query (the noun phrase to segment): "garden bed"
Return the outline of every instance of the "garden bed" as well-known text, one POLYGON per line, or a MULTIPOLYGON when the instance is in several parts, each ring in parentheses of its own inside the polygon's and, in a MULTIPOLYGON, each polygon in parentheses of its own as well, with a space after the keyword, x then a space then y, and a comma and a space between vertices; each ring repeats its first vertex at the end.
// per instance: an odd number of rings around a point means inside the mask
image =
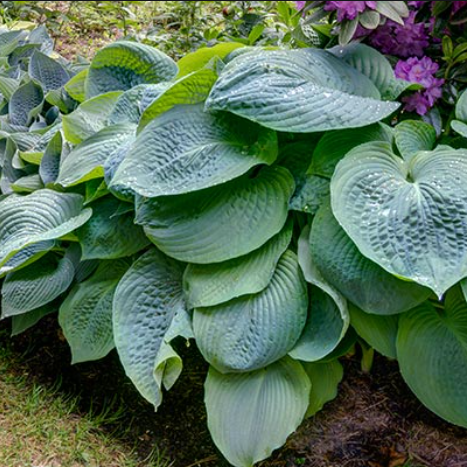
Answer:
MULTIPOLYGON (((344 360, 345 373, 337 398, 315 417, 305 422, 295 434, 290 437, 287 445, 269 460, 261 464, 262 467, 367 467, 467 467, 467 434, 464 429, 458 428, 444 422, 421 405, 409 390, 400 376, 396 363, 377 356, 370 375, 360 371, 359 360, 355 355, 344 360)), ((38 326, 11 340, 12 349, 22 363, 14 369, 50 391, 55 387, 57 380, 61 381, 60 392, 67 396, 78 397, 77 411, 82 414, 107 412, 107 429, 120 442, 136 448, 143 467, 154 465, 145 460, 155 449, 174 467, 202 466, 211 467, 227 466, 213 445, 206 427, 206 416, 203 401, 203 383, 207 367, 193 347, 184 350, 185 370, 171 392, 165 394, 165 402, 155 415, 152 406, 141 398, 124 374, 115 351, 102 361, 71 366, 69 349, 54 318, 49 316, 38 326), (114 413, 120 414, 117 420, 111 421, 114 413)), ((7 338, 3 333, 1 345, 7 345, 7 338)))

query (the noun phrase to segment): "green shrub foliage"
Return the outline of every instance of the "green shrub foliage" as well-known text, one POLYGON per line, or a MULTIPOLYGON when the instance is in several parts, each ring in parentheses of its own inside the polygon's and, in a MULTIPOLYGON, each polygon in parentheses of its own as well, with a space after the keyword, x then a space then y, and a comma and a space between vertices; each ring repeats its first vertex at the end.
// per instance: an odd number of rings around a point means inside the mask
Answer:
MULTIPOLYGON (((339 360, 359 338, 385 355, 399 360, 403 377, 421 401, 442 418, 467 427, 467 340, 467 212, 467 150, 437 143, 437 134, 427 122, 406 120, 396 125, 389 119, 400 106, 394 99, 410 84, 395 79, 387 59, 371 48, 356 44, 331 50, 305 49, 285 51, 222 45, 189 54, 179 64, 150 46, 122 40, 99 51, 91 63, 71 64, 53 54, 45 30, 4 32, 0 33, 0 188, 0 266, 3 317, 12 317, 15 335, 55 310, 76 362, 100 359, 115 347, 127 374, 143 397, 157 408, 182 371, 182 360, 177 351, 181 340, 193 340, 210 367, 206 382, 207 421, 214 441, 232 466, 249 467, 272 454, 302 422, 334 397, 343 372, 339 360)), ((452 126, 462 134, 467 118, 466 93, 459 100, 452 126)))

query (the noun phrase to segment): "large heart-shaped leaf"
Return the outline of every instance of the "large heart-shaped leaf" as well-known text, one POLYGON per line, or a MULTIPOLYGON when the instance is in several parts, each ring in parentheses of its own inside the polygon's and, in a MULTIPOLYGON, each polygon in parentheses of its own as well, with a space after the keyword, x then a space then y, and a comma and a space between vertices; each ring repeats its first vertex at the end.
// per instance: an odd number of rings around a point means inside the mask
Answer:
POLYGON ((311 254, 314 262, 325 279, 339 290, 345 297, 367 313, 386 315, 399 313, 410 309, 425 301, 431 294, 430 289, 421 286, 416 283, 399 279, 382 268, 378 265, 361 254, 357 247, 348 236, 335 219, 330 207, 329 203, 325 203, 318 212, 313 222, 310 239, 311 254))
POLYGON ((306 280, 314 286, 311 293, 311 310, 303 334, 290 354, 293 358, 309 362, 317 361, 331 354, 337 347, 346 334, 350 320, 345 298, 330 284, 325 280, 314 263, 310 252, 309 241, 310 229, 307 225, 301 233, 298 244, 298 251, 299 263, 306 280))
POLYGON ((33 117, 39 113, 42 108, 44 98, 44 94, 41 86, 33 81, 29 81, 29 82, 19 87, 12 95, 9 105, 9 117, 12 124, 24 126, 28 125, 33 117))
POLYGON ((12 316, 11 335, 12 337, 22 333, 32 327, 36 324, 44 317, 48 315, 56 312, 58 310, 51 304, 42 307, 20 315, 16 315, 12 316))
POLYGON ((326 403, 332 400, 337 396, 338 386, 343 377, 343 367, 337 359, 326 362, 303 363, 302 364, 311 382, 311 387, 309 405, 307 410, 306 417, 311 417, 321 410, 326 403))
POLYGON ((327 132, 320 139, 314 151, 310 167, 307 173, 331 178, 338 162, 352 149, 361 144, 374 141, 383 141, 392 142, 392 133, 390 128, 383 124, 378 123, 363 128, 357 129, 338 130, 327 132))
POLYGON ((114 91, 97 96, 82 103, 78 108, 68 115, 64 115, 62 119, 64 136, 67 141, 73 144, 78 144, 95 134, 106 126, 107 119, 114 108, 119 97, 123 93, 120 91, 114 91))
POLYGON ((369 314, 350 304, 349 309, 352 327, 356 330, 357 334, 379 353, 389 358, 397 359, 396 346, 396 341, 398 329, 399 315, 381 315, 369 314))
POLYGON ((70 346, 72 354, 72 363, 76 363, 100 359, 107 355, 114 347, 112 328, 112 304, 115 291, 119 281, 130 265, 129 260, 117 260, 115 261, 102 261, 96 271, 89 279, 76 285, 63 302, 59 311, 59 323, 70 346))
POLYGON ((158 95, 162 93, 169 84, 167 83, 160 83, 158 84, 142 84, 134 87, 123 93, 118 99, 113 110, 110 114, 107 121, 109 125, 120 123, 131 123, 138 125, 143 111, 142 106, 143 99, 149 94, 154 93, 158 95))
POLYGON ((277 136, 271 131, 227 113, 204 113, 202 106, 177 106, 155 119, 139 134, 113 178, 112 183, 131 189, 143 196, 150 197, 180 194, 199 190, 224 183, 243 174, 256 164, 272 164, 277 156, 277 136))
POLYGON ((239 55, 226 66, 219 79, 214 86, 206 103, 208 109, 227 110, 271 128, 281 131, 296 132, 313 132, 336 129, 360 127, 376 122, 388 116, 399 107, 398 103, 380 101, 377 89, 369 79, 327 51, 315 49, 302 49, 285 51, 263 51, 239 55))
POLYGON ((263 369, 250 373, 231 375, 223 375, 211 367, 205 385, 205 399, 208 417, 208 426, 213 440, 222 453, 234 467, 249 467, 271 455, 272 451, 283 445, 290 434, 295 431, 303 419, 308 405, 310 389, 310 382, 300 363, 289 358, 285 358, 263 369))
POLYGON ((187 104, 197 104, 205 101, 211 89, 218 77, 217 68, 218 62, 214 61, 202 69, 183 77, 168 85, 164 92, 153 101, 144 111, 141 117, 139 129, 142 129, 156 117, 167 111, 176 105, 187 104))
POLYGON ((119 210, 122 206, 122 202, 112 197, 106 197, 95 202, 90 205, 93 211, 93 215, 86 224, 79 228, 76 233, 81 245, 83 254, 82 259, 115 259, 133 255, 142 249, 150 243, 144 233, 142 228, 133 223, 133 212, 119 213, 119 210))
POLYGON ((293 348, 300 336, 306 321, 308 305, 306 285, 301 273, 296 255, 288 250, 280 259, 269 286, 260 293, 245 296, 220 305, 206 308, 196 308, 193 317, 193 327, 197 345, 206 360, 219 371, 225 373, 250 371, 262 368, 283 357, 293 348))
POLYGON ((113 303, 113 323, 115 343, 121 361, 127 375, 142 395, 157 408, 162 400, 161 385, 168 387, 176 380, 181 371, 181 359, 173 351, 165 354, 170 360, 166 360, 168 372, 166 376, 159 371, 157 379, 155 374, 158 366, 164 367, 161 352, 168 349, 166 337, 172 324, 180 314, 186 313, 182 288, 182 269, 180 265, 153 248, 139 258, 131 267, 119 283, 113 303), (167 377, 169 382, 164 382, 167 377))
POLYGON ((396 126, 394 134, 397 147, 404 159, 409 160, 420 151, 428 151, 434 148, 437 136, 435 128, 427 123, 415 120, 404 120, 396 126))
POLYGON ((225 43, 219 43, 212 47, 203 47, 182 57, 178 62, 179 72, 176 78, 181 78, 199 70, 206 66, 213 58, 217 57, 223 59, 229 55, 233 51, 244 46, 245 45, 235 42, 227 42, 225 43))
POLYGON ((44 184, 44 185, 53 184, 59 175, 60 163, 63 147, 63 140, 61 132, 57 132, 50 141, 47 146, 40 161, 39 174, 44 184))
POLYGON ((451 121, 451 127, 458 133, 463 136, 467 138, 467 89, 461 95, 456 103, 455 112, 456 119, 451 121))
POLYGON ((431 152, 420 152, 407 163, 393 154, 389 145, 385 143, 370 143, 354 148, 338 165, 331 183, 332 209, 338 221, 363 254, 391 273, 429 287, 439 295, 467 275, 467 150, 455 150, 447 146, 442 146, 431 152))
POLYGON ((73 186, 80 183, 97 178, 104 178, 104 165, 106 161, 124 145, 135 136, 135 126, 132 124, 119 124, 110 126, 104 128, 78 145, 70 152, 61 165, 59 175, 56 182, 65 187, 73 186))
POLYGON ((2 287, 2 317, 6 317, 26 313, 49 303, 66 291, 73 281, 75 271, 73 261, 67 256, 62 257, 59 261, 55 255, 50 254, 43 257, 30 266, 11 273, 7 275, 2 287))
POLYGON ((467 305, 460 289, 456 287, 447 293, 444 309, 440 309, 428 302, 401 316, 399 322, 399 330, 397 338, 397 354, 402 375, 409 386, 423 404, 438 415, 452 423, 467 427, 467 406, 465 402, 467 398, 467 305))
POLYGON ((217 305, 243 295, 258 293, 267 287, 272 278, 278 262, 290 243, 292 232, 292 222, 288 222, 282 231, 260 248, 247 255, 224 262, 211 264, 188 264, 184 274, 184 290, 190 307, 205 307, 217 305))
POLYGON ((7 274, 11 273, 29 265, 41 258, 56 245, 56 240, 49 240, 32 244, 20 250, 8 259, 0 269, 0 278, 3 278, 7 274))
POLYGON ((329 50, 338 57, 369 78, 374 84, 380 92, 383 99, 395 99, 405 90, 412 85, 411 83, 396 78, 392 66, 385 56, 373 48, 361 43, 353 43, 345 46, 335 47, 329 50))
POLYGON ((28 70, 31 77, 42 84, 43 88, 46 92, 51 90, 55 90, 60 88, 70 80, 70 73, 57 61, 37 50, 35 50, 29 62, 29 66, 28 70))
POLYGON ((67 82, 64 86, 64 88, 69 95, 78 102, 81 103, 86 100, 85 89, 85 85, 87 78, 88 72, 88 68, 85 68, 80 71, 67 82))
POLYGON ((47 189, 43 189, 26 196, 12 195, 0 202, 0 266, 5 264, 7 260, 24 248, 37 243, 59 238, 69 233, 84 224, 91 217, 92 209, 82 209, 83 199, 81 195, 69 193, 60 193, 47 189))
POLYGON ((253 177, 246 176, 220 186, 188 194, 145 200, 137 209, 136 222, 144 225, 145 231, 152 242, 168 255, 185 262, 207 264, 226 261, 246 254, 260 247, 281 230, 286 221, 288 203, 293 191, 293 178, 287 170, 279 167, 273 168, 266 167, 253 177))
POLYGON ((90 65, 86 83, 86 94, 88 98, 110 91, 127 90, 139 84, 154 84, 164 81, 168 81, 175 77, 178 71, 178 67, 172 59, 163 53, 152 47, 144 44, 126 41, 119 41, 105 47, 97 52, 90 65))

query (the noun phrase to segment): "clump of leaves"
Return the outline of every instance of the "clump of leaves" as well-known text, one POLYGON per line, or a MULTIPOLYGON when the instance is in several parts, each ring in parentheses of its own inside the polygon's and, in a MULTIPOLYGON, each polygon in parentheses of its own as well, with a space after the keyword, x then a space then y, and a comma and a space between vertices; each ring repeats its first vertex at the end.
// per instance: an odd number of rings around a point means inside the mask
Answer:
MULTIPOLYGON (((232 466, 250 467, 280 447, 306 416, 311 416, 334 396, 343 371, 338 359, 360 339, 383 354, 398 359, 403 376, 422 402, 437 414, 454 423, 467 426, 465 340, 467 239, 467 151, 438 144, 436 132, 427 122, 405 120, 392 129, 388 124, 401 105, 394 100, 411 84, 396 79, 386 57, 360 43, 332 49, 266 50, 229 42, 186 55, 177 63, 156 49, 138 42, 120 41, 101 49, 88 66, 74 67, 51 58, 31 41, 31 33, 3 52, 1 143, 0 270, 2 277, 2 317, 12 316, 14 334, 28 328, 45 314, 58 309, 58 318, 71 348, 73 363, 100 359, 115 347, 127 374, 142 395, 157 408, 182 371, 182 361, 176 349, 180 341, 193 340, 210 366, 205 385, 209 428, 215 442, 232 466), (31 54, 17 60, 18 49, 32 44, 31 54)), ((462 99, 456 116, 465 121, 462 99)))

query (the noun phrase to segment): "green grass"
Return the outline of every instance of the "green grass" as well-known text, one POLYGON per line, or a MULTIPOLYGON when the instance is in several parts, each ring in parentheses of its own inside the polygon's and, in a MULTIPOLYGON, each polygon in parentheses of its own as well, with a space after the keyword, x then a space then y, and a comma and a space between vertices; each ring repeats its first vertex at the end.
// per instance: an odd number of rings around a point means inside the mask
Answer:
POLYGON ((6 348, 0 348, 0 465, 11 467, 96 467, 100 466, 111 467, 169 467, 170 465, 155 449, 147 459, 139 460, 134 448, 123 444, 102 428, 115 423, 125 409, 111 404, 99 413, 80 414, 77 407, 78 399, 64 396, 59 389, 59 382, 53 387, 42 386, 16 369, 22 366, 19 357, 6 348))

